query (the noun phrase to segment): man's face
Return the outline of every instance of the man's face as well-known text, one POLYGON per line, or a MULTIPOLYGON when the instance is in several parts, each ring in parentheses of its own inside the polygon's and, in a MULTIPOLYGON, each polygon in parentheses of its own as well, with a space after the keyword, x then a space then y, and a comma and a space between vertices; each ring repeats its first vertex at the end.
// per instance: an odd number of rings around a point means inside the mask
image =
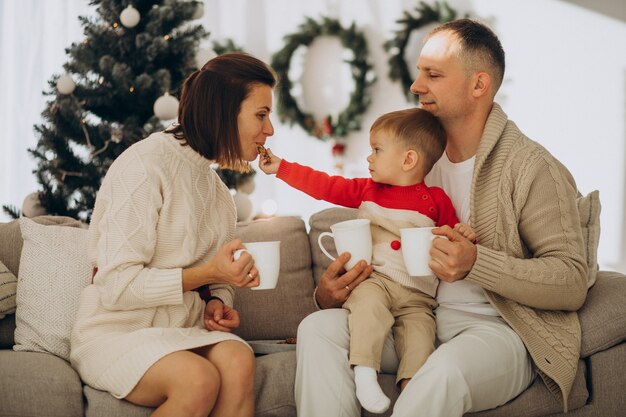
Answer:
POLYGON ((410 89, 413 94, 419 95, 420 106, 440 118, 444 124, 448 121, 464 115, 468 106, 472 105, 472 90, 471 75, 466 74, 458 54, 459 45, 455 33, 444 31, 432 36, 424 45, 417 63, 418 75, 410 89))

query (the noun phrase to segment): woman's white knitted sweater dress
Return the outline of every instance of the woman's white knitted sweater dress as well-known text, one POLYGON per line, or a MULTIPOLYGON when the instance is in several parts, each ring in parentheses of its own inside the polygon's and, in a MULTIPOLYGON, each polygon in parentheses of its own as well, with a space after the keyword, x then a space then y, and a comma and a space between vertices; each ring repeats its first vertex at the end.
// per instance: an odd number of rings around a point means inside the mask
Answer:
MULTIPOLYGON (((233 238, 236 221, 235 207, 228 189, 210 167, 211 162, 168 134, 162 132, 154 134, 130 147, 115 160, 104 179, 98 194, 89 230, 89 255, 93 265, 98 268, 93 283, 83 290, 71 339, 71 364, 79 373, 83 381, 92 387, 111 392, 117 399, 127 396, 150 366, 169 353, 229 340, 243 340, 230 333, 204 330, 203 325, 204 302, 195 291, 182 292, 182 268, 198 265, 211 259, 222 245, 233 238)), ((211 291, 232 307, 234 289, 226 285, 213 285, 211 291)))

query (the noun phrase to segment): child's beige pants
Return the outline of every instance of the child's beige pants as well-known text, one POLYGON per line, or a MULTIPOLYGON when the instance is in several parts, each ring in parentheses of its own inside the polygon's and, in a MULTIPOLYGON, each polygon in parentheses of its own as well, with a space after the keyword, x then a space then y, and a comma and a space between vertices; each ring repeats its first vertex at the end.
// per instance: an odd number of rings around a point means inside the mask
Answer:
POLYGON ((384 342, 392 329, 395 347, 399 360, 396 382, 406 378, 412 378, 435 348, 436 328, 433 310, 438 304, 434 299, 421 291, 403 286, 377 273, 373 274, 353 290, 343 307, 350 312, 348 321, 350 334, 350 349, 349 362, 351 366, 357 365, 368 366, 379 371, 384 342))

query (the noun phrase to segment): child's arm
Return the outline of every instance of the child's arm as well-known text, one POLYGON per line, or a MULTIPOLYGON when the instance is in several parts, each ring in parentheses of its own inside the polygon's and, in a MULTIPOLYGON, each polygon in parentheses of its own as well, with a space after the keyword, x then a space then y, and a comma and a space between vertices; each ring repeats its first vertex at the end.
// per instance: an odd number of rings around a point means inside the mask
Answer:
POLYGON ((474 243, 476 242, 476 235, 474 231, 471 227, 470 225, 463 223, 458 223, 454 226, 454 230, 458 231, 460 233, 467 239, 474 243))
POLYGON ((276 174, 281 163, 282 159, 274 155, 269 148, 266 149, 261 146, 258 146, 260 156, 259 161, 259 167, 264 173, 269 174, 276 174))

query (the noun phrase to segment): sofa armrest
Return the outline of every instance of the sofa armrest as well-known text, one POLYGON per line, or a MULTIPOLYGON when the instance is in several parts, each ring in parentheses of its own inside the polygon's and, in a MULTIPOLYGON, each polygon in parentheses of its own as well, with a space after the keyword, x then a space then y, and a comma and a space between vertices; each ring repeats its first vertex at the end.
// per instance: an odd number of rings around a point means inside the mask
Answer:
POLYGON ((600 271, 597 275, 596 283, 589 290, 585 303, 578 313, 581 327, 582 335, 581 357, 587 357, 597 352, 605 350, 621 342, 626 340, 626 297, 626 276, 617 272, 600 271))

